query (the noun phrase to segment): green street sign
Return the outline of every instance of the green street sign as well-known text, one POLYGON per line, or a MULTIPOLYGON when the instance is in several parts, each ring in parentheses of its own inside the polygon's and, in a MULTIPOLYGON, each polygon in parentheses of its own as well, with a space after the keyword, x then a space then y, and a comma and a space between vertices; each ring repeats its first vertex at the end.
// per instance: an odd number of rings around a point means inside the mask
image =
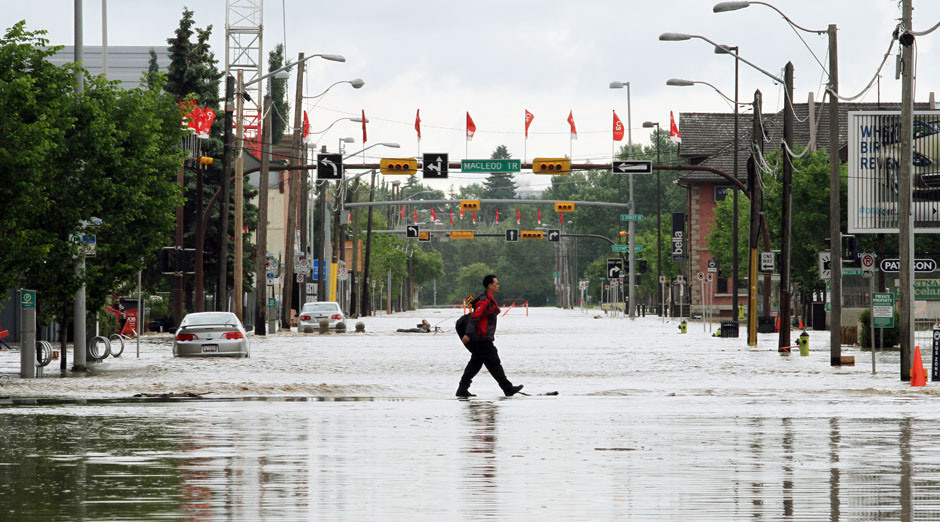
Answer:
POLYGON ((894 328, 894 294, 887 292, 884 293, 876 292, 872 294, 873 312, 873 326, 877 328, 894 328))
POLYGON ((276 298, 268 298, 268 301, 267 306, 270 308, 276 308, 276 298))
POLYGON ((620 221, 642 221, 643 219, 643 215, 631 214, 621 214, 620 217, 620 221))
POLYGON ((20 293, 21 298, 20 301, 21 308, 36 308, 36 290, 21 290, 20 293))
POLYGON ((843 268, 842 272, 843 276, 852 275, 859 276, 857 275, 862 275, 862 269, 858 268, 843 268))
MULTIPOLYGON (((612 245, 612 252, 627 253, 630 251, 630 245, 612 245)), ((643 245, 636 245, 633 252, 641 252, 643 249, 643 245)))
POLYGON ((521 161, 512 159, 481 159, 475 160, 465 159, 461 161, 461 171, 465 173, 513 173, 521 171, 521 161))

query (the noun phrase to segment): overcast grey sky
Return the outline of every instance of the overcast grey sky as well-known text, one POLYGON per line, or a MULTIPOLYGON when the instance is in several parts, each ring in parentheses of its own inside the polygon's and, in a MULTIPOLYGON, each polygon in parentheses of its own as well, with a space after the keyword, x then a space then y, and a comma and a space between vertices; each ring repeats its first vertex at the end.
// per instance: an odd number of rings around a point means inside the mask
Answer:
MULTIPOLYGON (((457 2, 442 0, 351 0, 328 2, 302 0, 266 0, 264 16, 264 58, 277 43, 286 43, 288 54, 338 53, 346 57, 347 63, 308 61, 307 94, 316 94, 335 81, 361 77, 367 84, 357 91, 345 84, 333 88, 310 114, 312 128, 321 129, 339 117, 367 112, 369 142, 388 141, 402 144, 398 151, 369 150, 371 158, 418 154, 414 124, 415 110, 422 109, 422 152, 449 152, 452 161, 465 158, 465 111, 469 111, 478 129, 469 146, 469 158, 488 157, 497 145, 506 144, 515 158, 523 158, 525 109, 533 113, 525 158, 568 155, 569 147, 568 113, 572 110, 579 134, 572 148, 575 161, 608 161, 611 153, 612 109, 627 123, 626 91, 608 89, 611 80, 630 81, 633 142, 647 143, 649 131, 641 126, 648 119, 669 127, 669 112, 731 111, 731 107, 707 86, 677 88, 664 85, 670 77, 707 81, 733 96, 734 59, 715 54, 705 41, 659 42, 660 32, 696 33, 723 44, 740 46, 741 56, 780 76, 787 59, 795 64, 795 101, 804 103, 810 90, 820 98, 826 75, 796 34, 776 12, 760 4, 732 13, 713 14, 713 0, 586 0, 579 2, 520 0, 457 2)), ((840 92, 854 96, 870 81, 883 57, 901 13, 898 0, 779 0, 772 2, 798 24, 816 30, 835 22, 839 28, 840 92)), ((225 67, 225 0, 111 0, 108 4, 108 45, 164 45, 178 24, 184 5, 194 11, 197 27, 213 26, 212 45, 221 67, 225 67)), ((72 45, 74 0, 38 0, 30 2, 4 2, 4 28, 24 18, 31 29, 46 29, 53 44, 72 45)), ((916 99, 925 102, 930 91, 940 90, 938 31, 917 40, 916 99)), ((782 88, 742 63, 740 74, 740 98, 749 99, 758 87, 763 92, 765 111, 782 107, 782 88)), ((101 0, 84 0, 85 45, 101 44, 101 0)), ((940 0, 914 0, 914 30, 925 30, 940 20, 940 0)), ((348 150, 361 149, 361 129, 352 122, 338 124, 320 141, 334 150, 340 137, 356 138, 348 150)), ((897 101, 901 97, 892 52, 879 83, 881 101, 897 101)), ((827 65, 827 37, 801 33, 820 61, 827 65)), ((874 87, 861 101, 877 101, 879 92, 874 87)), ((455 174, 452 183, 465 183, 474 176, 455 174)))

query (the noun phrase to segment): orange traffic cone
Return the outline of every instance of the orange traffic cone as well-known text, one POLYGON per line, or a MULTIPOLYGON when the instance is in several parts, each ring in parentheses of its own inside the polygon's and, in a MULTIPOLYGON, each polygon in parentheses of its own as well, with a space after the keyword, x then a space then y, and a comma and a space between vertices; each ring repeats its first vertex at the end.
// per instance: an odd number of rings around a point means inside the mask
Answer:
POLYGON ((919 346, 915 346, 913 365, 911 375, 911 387, 926 386, 926 378, 922 362, 919 346))

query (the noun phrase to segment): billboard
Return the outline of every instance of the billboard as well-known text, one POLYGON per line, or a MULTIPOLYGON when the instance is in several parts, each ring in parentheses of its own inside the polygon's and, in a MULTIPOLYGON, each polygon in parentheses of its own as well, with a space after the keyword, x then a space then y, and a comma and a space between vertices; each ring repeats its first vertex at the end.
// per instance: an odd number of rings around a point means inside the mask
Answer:
MULTIPOLYGON (((900 111, 854 111, 848 113, 848 233, 898 233, 898 180, 900 149, 900 111)), ((912 209, 915 233, 940 233, 940 111, 915 111, 913 117, 913 132, 912 209)))

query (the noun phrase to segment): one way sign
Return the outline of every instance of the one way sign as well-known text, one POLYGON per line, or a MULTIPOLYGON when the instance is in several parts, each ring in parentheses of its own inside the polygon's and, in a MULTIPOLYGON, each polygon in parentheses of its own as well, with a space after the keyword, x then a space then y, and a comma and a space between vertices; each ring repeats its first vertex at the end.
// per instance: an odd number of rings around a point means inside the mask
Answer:
POLYGON ((613 173, 640 173, 647 174, 652 172, 652 163, 648 160, 627 160, 623 161, 613 161, 613 173))

